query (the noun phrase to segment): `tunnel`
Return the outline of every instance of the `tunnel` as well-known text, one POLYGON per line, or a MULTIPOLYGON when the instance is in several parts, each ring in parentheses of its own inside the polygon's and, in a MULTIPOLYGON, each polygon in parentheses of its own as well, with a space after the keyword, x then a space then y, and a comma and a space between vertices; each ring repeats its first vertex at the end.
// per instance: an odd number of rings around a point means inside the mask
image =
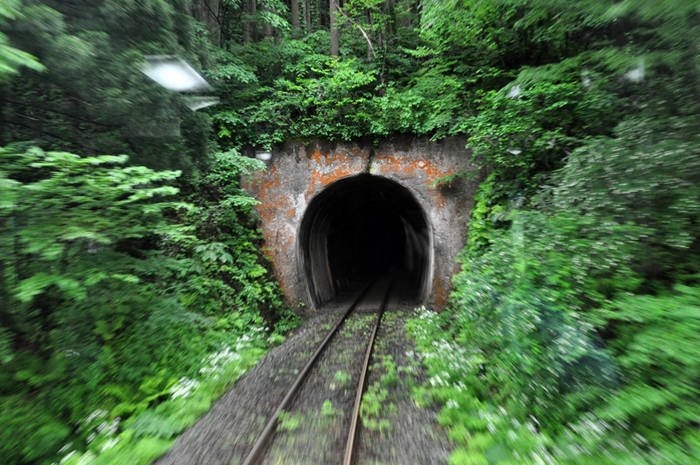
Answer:
POLYGON ((432 231, 424 211, 410 191, 395 181, 367 174, 361 174, 336 181, 323 190, 310 201, 302 219, 298 236, 299 244, 300 270, 303 274, 311 300, 316 307, 341 293, 361 288, 373 278, 389 273, 395 274, 395 286, 402 291, 402 296, 420 303, 425 301, 430 289, 432 262, 432 231))

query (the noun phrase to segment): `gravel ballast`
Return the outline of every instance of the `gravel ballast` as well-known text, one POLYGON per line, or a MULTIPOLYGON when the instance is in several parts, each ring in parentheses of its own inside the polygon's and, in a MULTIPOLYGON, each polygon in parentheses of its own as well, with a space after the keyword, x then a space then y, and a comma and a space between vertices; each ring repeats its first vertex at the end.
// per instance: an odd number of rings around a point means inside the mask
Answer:
MULTIPOLYGON (((331 301, 290 334, 285 342, 271 351, 214 404, 211 410, 177 440, 173 446, 156 464, 161 465, 236 465, 242 462, 290 386, 332 326, 336 323, 352 300, 352 296, 346 295, 331 301)), ((366 341, 376 316, 361 309, 342 325, 331 344, 284 417, 263 464, 299 464, 320 465, 340 463, 344 452, 345 436, 366 341)), ((412 386, 422 381, 421 370, 405 355, 413 350, 402 325, 414 306, 392 299, 378 334, 374 370, 369 374, 368 385, 382 382, 383 369, 379 364, 390 354, 398 368, 399 380, 387 386, 386 402, 394 405, 393 409, 382 408, 380 413, 387 413, 382 431, 359 428, 356 464, 386 464, 409 465, 446 463, 449 452, 446 435, 435 421, 435 411, 418 407, 411 399, 412 386), (386 420, 392 425, 386 429, 386 420)))

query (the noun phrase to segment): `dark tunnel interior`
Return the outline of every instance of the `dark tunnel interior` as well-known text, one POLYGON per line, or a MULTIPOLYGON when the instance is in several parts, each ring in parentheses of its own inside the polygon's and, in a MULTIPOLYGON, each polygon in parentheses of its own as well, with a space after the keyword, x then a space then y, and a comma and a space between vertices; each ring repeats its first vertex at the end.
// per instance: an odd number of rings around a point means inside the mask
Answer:
POLYGON ((430 231, 423 210, 410 192, 404 187, 394 181, 366 174, 338 180, 315 197, 308 206, 302 221, 299 237, 300 241, 302 266, 312 299, 317 305, 330 299, 339 293, 360 287, 374 277, 396 270, 398 282, 405 297, 421 301, 426 296, 431 264, 430 231))

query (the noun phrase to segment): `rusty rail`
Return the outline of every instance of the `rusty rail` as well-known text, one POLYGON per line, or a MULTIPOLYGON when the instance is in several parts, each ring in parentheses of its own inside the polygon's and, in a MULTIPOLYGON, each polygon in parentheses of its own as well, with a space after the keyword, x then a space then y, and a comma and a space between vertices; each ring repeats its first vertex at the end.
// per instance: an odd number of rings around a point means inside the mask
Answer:
POLYGON ((305 366, 270 419, 256 442, 243 463, 243 465, 255 465, 259 463, 269 442, 275 433, 278 420, 282 411, 287 408, 294 398, 311 370, 330 341, 337 331, 340 326, 352 312, 374 284, 373 280, 360 294, 356 300, 351 304, 343 315, 329 332, 305 366))
POLYGON ((360 407, 365 384, 366 376, 371 358, 376 334, 380 325, 383 314, 390 295, 393 283, 393 278, 392 278, 380 306, 377 319, 368 344, 363 365, 362 371, 358 385, 349 434, 344 457, 343 465, 352 465, 355 439, 358 425, 360 411, 360 407))

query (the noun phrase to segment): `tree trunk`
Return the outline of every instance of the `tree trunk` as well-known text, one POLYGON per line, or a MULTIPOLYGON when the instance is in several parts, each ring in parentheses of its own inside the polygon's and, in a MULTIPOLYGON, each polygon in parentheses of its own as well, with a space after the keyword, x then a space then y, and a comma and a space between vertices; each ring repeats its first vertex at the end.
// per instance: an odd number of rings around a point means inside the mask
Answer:
POLYGON ((403 27, 411 27, 411 20, 412 14, 411 0, 397 0, 398 4, 396 8, 399 18, 399 24, 403 27))
POLYGON ((324 6, 324 0, 318 0, 318 4, 317 2, 318 7, 317 24, 317 29, 320 30, 324 28, 325 24, 324 15, 323 16, 324 6))
POLYGON ((250 0, 251 9, 251 13, 253 17, 252 28, 252 38, 253 42, 258 42, 259 39, 256 19, 257 9, 257 0, 250 0))
MULTIPOLYGON (((367 23, 369 24, 368 33, 371 38, 372 30, 374 27, 374 21, 373 12, 369 8, 366 12, 367 23)), ((371 44, 370 39, 367 39, 368 45, 368 52, 367 56, 369 61, 371 62, 373 58, 373 50, 371 44)), ((380 50, 381 48, 381 29, 379 29, 378 34, 378 44, 380 50)))
POLYGON ((305 23, 309 32, 312 30, 311 13, 311 1, 309 0, 304 0, 304 15, 305 23))
POLYGON ((251 26, 250 17, 251 11, 250 2, 246 0, 242 3, 243 21, 243 43, 248 45, 251 41, 251 26))
MULTIPOLYGON (((6 124, 4 116, 5 108, 6 105, 10 105, 2 98, 0 98, 0 146, 4 146, 8 144, 12 138, 8 127, 6 124)), ((0 95, 7 99, 11 96, 10 92, 10 88, 9 84, 4 84, 0 81, 0 95)))
POLYGON ((291 0, 291 14, 292 26, 295 31, 299 29, 300 28, 299 11, 299 0, 291 0))
MULTIPOLYGON (((273 36, 272 25, 268 22, 266 21, 263 26, 264 36, 266 38, 270 38, 273 36)), ((261 10, 264 11, 270 12, 271 11, 269 7, 267 6, 265 1, 261 1, 261 10)))
POLYGON ((339 41, 340 37, 339 30, 337 26, 337 21, 336 14, 338 7, 337 0, 329 0, 330 4, 330 26, 331 46, 331 50, 330 54, 335 57, 339 56, 339 41))
POLYGON ((384 18, 385 26, 385 39, 389 40, 390 35, 395 31, 394 19, 393 14, 393 0, 385 0, 382 6, 382 10, 384 18))
POLYGON ((199 0, 199 15, 200 19, 206 22, 213 42, 220 47, 221 37, 221 28, 219 20, 220 6, 220 0, 199 0))
POLYGON ((276 48, 276 59, 274 67, 274 71, 275 75, 279 75, 281 72, 281 63, 279 58, 279 54, 280 36, 278 28, 274 28, 273 31, 274 44, 276 48))

